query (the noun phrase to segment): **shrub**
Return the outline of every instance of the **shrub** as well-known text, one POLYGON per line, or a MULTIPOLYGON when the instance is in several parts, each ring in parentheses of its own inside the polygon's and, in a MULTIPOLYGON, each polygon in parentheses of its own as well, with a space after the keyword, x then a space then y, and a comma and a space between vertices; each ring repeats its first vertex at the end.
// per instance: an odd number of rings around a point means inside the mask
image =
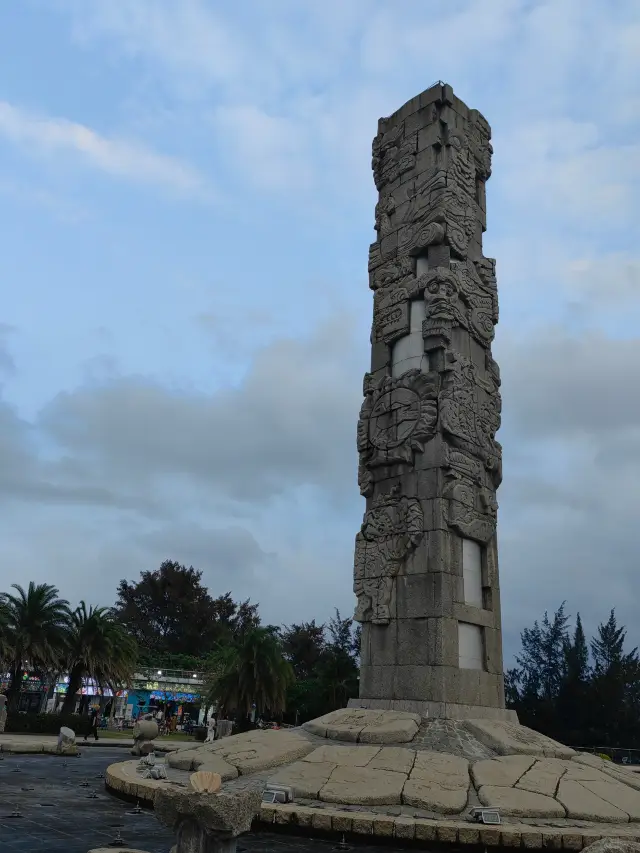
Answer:
POLYGON ((69 715, 53 714, 38 714, 9 712, 7 716, 5 731, 7 733, 58 735, 61 727, 65 726, 73 730, 78 737, 89 733, 90 727, 90 717, 83 715, 73 714, 69 715))

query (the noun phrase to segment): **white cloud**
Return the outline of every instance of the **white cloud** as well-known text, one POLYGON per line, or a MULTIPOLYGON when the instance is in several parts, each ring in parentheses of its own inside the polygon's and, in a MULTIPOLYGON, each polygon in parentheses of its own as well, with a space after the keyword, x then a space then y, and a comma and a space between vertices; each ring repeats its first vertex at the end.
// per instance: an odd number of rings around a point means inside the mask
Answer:
MULTIPOLYGON (((230 565, 257 564, 250 583, 285 612, 312 614, 317 602, 350 600, 353 537, 363 510, 355 482, 355 428, 367 343, 365 330, 354 344, 350 324, 322 327, 303 342, 257 327, 246 312, 257 284, 242 274, 246 212, 256 204, 255 189, 290 199, 290 216, 257 225, 279 248, 277 275, 299 287, 300 265, 290 256, 312 202, 324 206, 325 227, 304 246, 307 260, 353 245, 353 291, 366 276, 366 241, 374 212, 369 150, 379 116, 388 113, 441 77, 471 106, 480 108, 494 127, 494 175, 488 186, 487 251, 497 257, 502 316, 495 351, 503 371, 505 480, 499 494, 503 611, 507 637, 565 597, 593 623, 617 603, 624 622, 637 622, 632 606, 638 595, 636 520, 640 503, 640 375, 638 245, 640 148, 637 144, 640 6, 631 0, 617 4, 615 16, 603 0, 453 0, 425 5, 424 0, 400 0, 391 15, 386 0, 217 4, 210 0, 54 0, 71 13, 76 40, 91 51, 108 49, 127 79, 149 91, 212 168, 210 149, 218 145, 232 168, 224 175, 234 189, 227 224, 244 236, 232 242, 233 296, 244 306, 236 323, 216 304, 212 324, 227 353, 256 356, 235 387, 221 393, 181 392, 119 370, 54 398, 34 423, 24 423, 9 408, 0 410, 12 466, 5 496, 60 506, 73 501, 122 515, 88 532, 79 521, 64 528, 64 549, 54 568, 71 579, 85 560, 101 577, 113 563, 125 573, 175 547, 178 559, 202 561, 213 583, 218 575, 208 554, 228 549, 230 565), (35 433, 54 443, 65 459, 43 467, 28 438, 35 433), (250 528, 253 538, 226 519, 235 513, 250 528), (601 579, 606 572, 608 599, 603 602, 601 579), (327 230, 341 230, 341 245, 327 230)), ((63 144, 57 131, 41 149, 65 148, 112 172, 114 151, 67 129, 63 144)), ((317 296, 305 284, 302 296, 287 300, 286 318, 297 329, 316 317, 317 296)), ((40 539, 18 564, 25 573, 48 554, 48 528, 42 525, 40 539)), ((211 244, 200 244, 202 254, 225 266, 225 231, 211 244)), ((144 123, 148 100, 138 100, 138 124, 162 131, 163 121, 144 123)), ((358 303, 369 320, 366 295, 358 303)), ((6 544, 4 565, 13 565, 6 544)))
POLYGON ((141 182, 161 185, 186 194, 201 194, 205 190, 203 178, 192 168, 171 157, 158 154, 136 142, 106 138, 87 126, 64 119, 41 117, 25 111, 4 101, 0 101, 0 134, 15 145, 43 154, 68 153, 94 168, 114 176, 141 182))

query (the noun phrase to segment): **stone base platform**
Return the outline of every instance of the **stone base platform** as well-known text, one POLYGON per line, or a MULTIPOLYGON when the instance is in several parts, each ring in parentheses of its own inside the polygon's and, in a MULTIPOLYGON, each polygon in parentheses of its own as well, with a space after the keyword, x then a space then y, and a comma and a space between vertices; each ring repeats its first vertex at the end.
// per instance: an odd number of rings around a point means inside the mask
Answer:
POLYGON ((110 766, 105 783, 114 793, 153 806, 158 790, 183 796, 192 772, 201 769, 219 773, 223 781, 222 792, 231 794, 271 783, 293 789, 293 804, 262 804, 259 822, 285 828, 412 841, 536 848, 551 847, 579 850, 601 838, 621 837, 640 841, 640 776, 595 756, 580 753, 520 725, 498 720, 426 720, 406 712, 342 709, 294 730, 250 732, 168 755, 165 762, 168 780, 158 781, 142 778, 136 760, 110 766), (498 808, 503 823, 498 828, 474 824, 468 813, 475 807, 498 808))
POLYGON ((389 710, 417 714, 424 718, 457 720, 472 719, 484 719, 501 720, 513 723, 518 723, 517 713, 513 710, 479 706, 464 705, 426 701, 404 700, 360 699, 351 699, 348 703, 348 709, 389 710))

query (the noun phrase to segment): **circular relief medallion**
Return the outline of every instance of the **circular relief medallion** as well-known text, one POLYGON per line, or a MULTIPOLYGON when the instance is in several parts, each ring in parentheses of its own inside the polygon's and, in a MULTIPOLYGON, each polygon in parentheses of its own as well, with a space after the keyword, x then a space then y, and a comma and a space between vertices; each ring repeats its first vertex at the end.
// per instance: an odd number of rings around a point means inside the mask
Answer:
POLYGON ((369 422, 369 441, 380 450, 388 450, 396 447, 406 442, 414 430, 420 417, 421 411, 421 400, 415 392, 406 388, 397 388, 381 395, 375 403, 371 411, 369 422))

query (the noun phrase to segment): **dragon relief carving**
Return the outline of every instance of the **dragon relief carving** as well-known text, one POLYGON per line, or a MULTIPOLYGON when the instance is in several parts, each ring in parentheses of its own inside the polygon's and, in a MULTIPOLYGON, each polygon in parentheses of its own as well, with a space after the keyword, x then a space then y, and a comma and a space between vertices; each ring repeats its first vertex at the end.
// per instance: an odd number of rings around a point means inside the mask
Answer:
POLYGON ((379 495, 365 514, 361 530, 356 536, 354 567, 354 592, 358 598, 354 621, 386 625, 390 620, 390 606, 394 581, 404 562, 420 542, 423 535, 424 522, 422 509, 419 500, 401 496, 399 487, 395 487, 389 494, 379 495))
POLYGON ((361 493, 369 497, 373 489, 375 468, 397 464, 413 465, 415 451, 423 452, 425 444, 436 434, 438 415, 438 377, 433 374, 427 374, 417 369, 411 369, 398 378, 384 377, 375 384, 365 379, 365 399, 361 409, 357 433, 357 443, 360 460, 358 477, 361 493))

